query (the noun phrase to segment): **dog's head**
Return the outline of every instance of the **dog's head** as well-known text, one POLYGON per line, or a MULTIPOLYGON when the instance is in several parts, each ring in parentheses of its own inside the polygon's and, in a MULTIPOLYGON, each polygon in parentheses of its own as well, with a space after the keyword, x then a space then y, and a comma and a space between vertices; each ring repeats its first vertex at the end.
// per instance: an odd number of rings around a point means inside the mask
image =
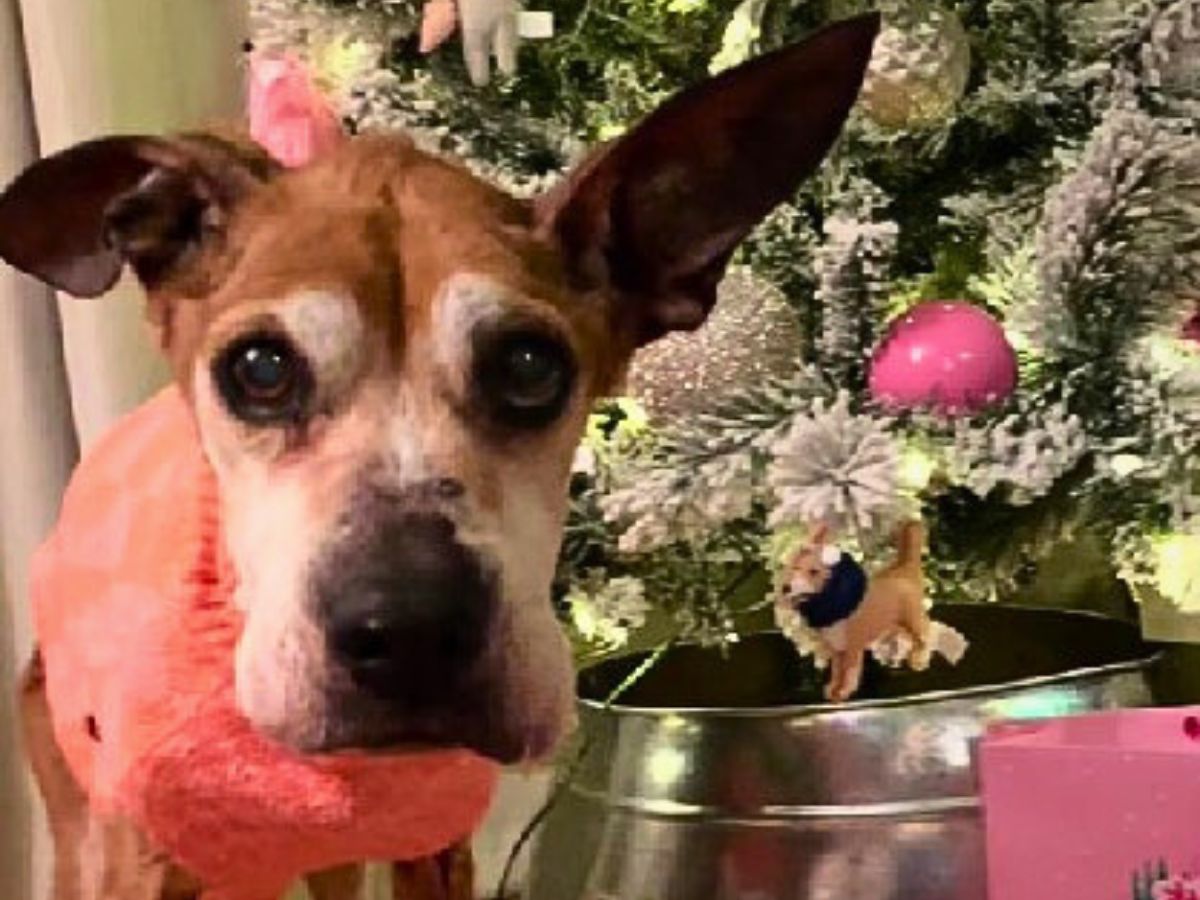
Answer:
POLYGON ((0 257, 75 296, 101 295, 128 264, 146 288, 149 315, 194 417, 221 488, 225 537, 239 577, 237 599, 247 616, 237 658, 237 695, 244 713, 260 729, 302 750, 463 744, 506 762, 546 754, 571 719, 572 664, 547 596, 560 540, 571 460, 593 399, 615 387, 633 350, 670 330, 695 328, 709 311, 726 263, 744 236, 814 169, 832 144, 857 94, 879 23, 872 17, 848 21, 685 92, 583 164, 554 191, 532 202, 514 199, 397 136, 360 136, 310 166, 284 172, 255 149, 211 136, 110 138, 78 146, 32 166, 0 198, 0 257))
POLYGON ((808 535, 792 556, 787 567, 787 583, 791 597, 806 598, 819 594, 829 582, 832 571, 843 555, 830 541, 830 530, 825 524, 819 523, 810 527, 808 535))

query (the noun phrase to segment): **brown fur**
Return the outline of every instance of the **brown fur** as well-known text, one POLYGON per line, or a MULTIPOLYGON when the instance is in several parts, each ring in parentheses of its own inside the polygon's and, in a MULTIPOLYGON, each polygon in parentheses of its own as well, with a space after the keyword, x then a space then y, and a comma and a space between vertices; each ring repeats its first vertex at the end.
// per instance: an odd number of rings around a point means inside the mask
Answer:
POLYGON ((903 528, 897 559, 889 566, 872 574, 866 596, 862 604, 847 622, 845 649, 833 655, 830 698, 836 701, 848 700, 857 690, 860 682, 865 655, 873 644, 900 634, 912 644, 908 664, 917 671, 927 668, 931 659, 928 641, 930 622, 924 604, 924 581, 921 563, 923 531, 919 525, 911 524, 903 528))
MULTIPOLYGON (((740 241, 814 169, 831 146, 858 92, 880 21, 874 14, 837 25, 681 93, 541 198, 519 201, 397 135, 349 139, 326 158, 287 173, 247 142, 211 135, 109 138, 81 145, 33 165, 0 196, 0 258, 71 294, 98 297, 130 266, 146 288, 148 317, 195 418, 221 490, 223 533, 239 578, 239 604, 247 613, 234 672, 239 708, 257 728, 300 750, 328 750, 331 732, 349 748, 371 742, 367 729, 387 718, 358 694, 333 704, 323 690, 335 670, 305 602, 307 575, 348 514, 350 498, 370 473, 394 496, 414 497, 413 486, 451 483, 462 487, 452 502, 442 495, 436 510, 499 574, 499 609, 479 665, 487 671, 486 741, 459 720, 453 742, 480 742, 504 760, 548 755, 569 725, 573 701, 569 649, 553 618, 549 597, 573 454, 593 400, 615 388, 634 349, 670 331, 697 327, 712 307, 726 265, 740 241), (297 422, 247 423, 220 402, 209 363, 234 339, 288 314, 315 291, 321 296, 316 341, 356 334, 345 365, 336 353, 326 395, 297 422), (555 420, 522 430, 472 404, 479 378, 468 333, 473 315, 536 326, 567 347, 577 376, 555 420)), ((55 746, 36 664, 24 692, 27 741, 58 844, 57 900, 149 900, 193 896, 197 885, 154 852, 128 823, 95 821, 55 746)), ((396 867, 397 898, 465 900, 472 891, 469 852, 455 848, 434 859, 396 867)), ((362 877, 353 867, 314 876, 318 900, 344 900, 362 877)), ((898 606, 882 596, 867 603, 881 621, 905 621, 898 606)), ((898 598, 904 567, 881 578, 879 591, 898 598)))
MULTIPOLYGON (((897 535, 897 555, 892 563, 872 574, 862 603, 841 626, 842 630, 837 646, 830 642, 822 630, 818 632, 826 643, 823 654, 829 658, 831 671, 825 693, 830 701, 843 702, 851 698, 859 688, 866 653, 878 642, 900 637, 910 646, 907 662, 913 669, 922 670, 929 666, 931 657, 930 634, 931 623, 924 602, 924 579, 922 565, 924 528, 913 521, 902 526, 897 535)), ((823 586, 824 573, 820 558, 828 533, 822 525, 814 529, 807 542, 795 555, 789 568, 811 582, 814 590, 823 586)), ((782 597, 780 603, 791 602, 782 597)))

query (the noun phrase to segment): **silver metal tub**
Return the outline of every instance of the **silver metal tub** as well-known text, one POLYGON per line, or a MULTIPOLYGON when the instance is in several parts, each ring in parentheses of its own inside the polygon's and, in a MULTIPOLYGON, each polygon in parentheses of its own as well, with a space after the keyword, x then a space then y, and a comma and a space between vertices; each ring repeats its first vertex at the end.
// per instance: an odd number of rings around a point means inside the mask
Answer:
POLYGON ((938 608, 936 616, 965 632, 973 646, 958 668, 940 665, 924 675, 870 668, 862 700, 837 708, 819 704, 820 678, 776 633, 751 636, 726 655, 687 646, 672 651, 616 706, 605 709, 600 701, 635 668, 641 657, 609 661, 580 676, 580 723, 590 745, 582 767, 541 828, 530 871, 529 900, 985 900, 986 888, 983 834, 973 747, 988 722, 1004 718, 1032 718, 1151 703, 1149 669, 1157 657, 1130 625, 1092 615, 1018 607, 957 605, 938 608))

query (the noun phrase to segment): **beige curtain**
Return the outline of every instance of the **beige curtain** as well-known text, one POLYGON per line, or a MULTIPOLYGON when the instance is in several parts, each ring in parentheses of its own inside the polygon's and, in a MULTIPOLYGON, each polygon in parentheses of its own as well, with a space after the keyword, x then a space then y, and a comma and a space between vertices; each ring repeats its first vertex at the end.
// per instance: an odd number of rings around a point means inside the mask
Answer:
MULTIPOLYGON (((247 35, 246 0, 21 0, 26 49, 41 152, 49 153, 96 135, 123 132, 160 132, 239 115, 241 99, 240 47, 247 35)), ((84 444, 122 412, 147 395, 164 378, 158 359, 146 349, 137 292, 126 284, 101 302, 80 303, 65 299, 61 304, 63 346, 70 378, 72 403, 77 427, 84 444)))
MULTIPOLYGON (((26 599, 27 559, 53 521, 65 480, 81 446, 85 447, 119 415, 134 406, 165 381, 165 372, 144 335, 138 292, 126 282, 107 297, 92 302, 61 298, 0 264, 0 900, 38 900, 45 896, 49 855, 14 733, 14 680, 31 646, 26 599)), ((0 184, 5 184, 33 158, 95 136, 123 132, 162 132, 238 116, 242 97, 240 47, 246 36, 246 0, 0 0, 0 184)), ((544 775, 508 777, 489 823, 476 842, 483 884, 493 883, 511 840, 542 796, 546 779, 544 775)))
MULTIPOLYGON (((28 614, 23 600, 29 553, 53 517, 57 496, 75 454, 75 437, 71 427, 53 294, 0 266, 0 898, 25 898, 34 880, 33 860, 46 858, 42 846, 35 847, 34 836, 40 834, 23 771, 15 752, 15 680, 29 645, 28 614)), ((28 97, 18 13, 14 0, 0 0, 0 182, 5 183, 34 157, 36 149, 34 124, 28 97)))
MULTIPOLYGON (((26 591, 28 557, 51 523, 79 442, 86 444, 119 414, 132 407, 163 381, 163 369, 144 338, 137 293, 125 284, 106 299, 84 302, 56 298, 39 285, 0 265, 0 899, 19 900, 45 896, 48 850, 16 743, 13 701, 16 676, 30 649, 26 591)), ((0 0, 0 183, 6 183, 33 158, 84 139, 118 131, 158 132, 238 115, 241 101, 240 46, 246 36, 243 0, 0 0)))

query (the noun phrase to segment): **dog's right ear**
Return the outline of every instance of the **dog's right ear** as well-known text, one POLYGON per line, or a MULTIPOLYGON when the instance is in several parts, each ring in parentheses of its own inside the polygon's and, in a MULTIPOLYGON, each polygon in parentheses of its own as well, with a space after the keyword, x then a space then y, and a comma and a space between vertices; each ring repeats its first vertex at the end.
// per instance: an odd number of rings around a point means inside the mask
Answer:
POLYGON ((640 346, 673 330, 698 328, 714 305, 719 282, 736 247, 775 207, 793 195, 830 150, 858 94, 880 25, 878 12, 832 24, 804 40, 751 60, 681 92, 658 108, 626 134, 590 158, 534 204, 538 227, 560 247, 573 281, 582 289, 604 289, 615 298, 618 326, 640 346))
POLYGON ((280 168, 262 151, 249 144, 213 135, 190 135, 172 139, 136 136, 106 138, 81 144, 31 165, 0 196, 0 259, 58 289, 79 297, 96 297, 113 286, 127 262, 147 288, 153 289, 187 272, 188 262, 221 237, 232 208, 254 187, 271 177, 280 168))

